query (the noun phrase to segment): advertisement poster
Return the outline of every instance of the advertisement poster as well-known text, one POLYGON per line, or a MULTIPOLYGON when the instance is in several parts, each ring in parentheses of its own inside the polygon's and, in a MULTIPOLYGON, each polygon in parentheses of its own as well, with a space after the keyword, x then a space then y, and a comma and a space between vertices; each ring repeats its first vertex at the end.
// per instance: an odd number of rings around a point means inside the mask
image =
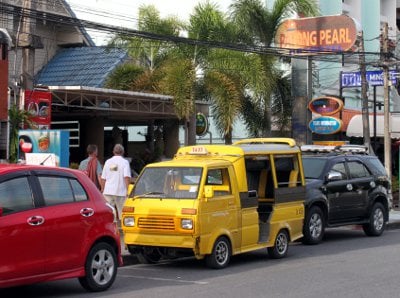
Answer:
POLYGON ((36 125, 38 129, 50 129, 51 117, 51 105, 52 97, 51 92, 44 91, 30 90, 26 90, 24 96, 25 94, 25 108, 31 115, 31 121, 36 125))
MULTIPOLYGON (((35 156, 35 163, 41 164, 39 157, 43 155, 43 161, 47 158, 52 160, 51 154, 54 154, 55 160, 55 165, 63 167, 69 167, 69 132, 61 130, 19 130, 19 142, 18 159, 22 160, 26 162, 27 158, 26 153, 41 153, 41 155, 35 156)), ((32 158, 28 159, 32 161, 32 158)))

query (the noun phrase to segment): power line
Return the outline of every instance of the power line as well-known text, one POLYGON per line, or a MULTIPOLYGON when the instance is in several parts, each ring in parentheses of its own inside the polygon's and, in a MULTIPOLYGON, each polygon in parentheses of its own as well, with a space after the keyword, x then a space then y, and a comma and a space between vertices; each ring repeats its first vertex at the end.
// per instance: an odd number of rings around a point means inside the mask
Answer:
POLYGON ((348 64, 358 64, 357 60, 351 58, 361 54, 365 55, 369 55, 373 57, 381 55, 376 52, 365 52, 361 53, 349 52, 343 52, 324 50, 325 51, 291 49, 267 46, 245 45, 247 44, 232 44, 218 41, 193 39, 184 37, 168 35, 164 35, 132 29, 99 23, 95 22, 57 14, 39 11, 35 9, 24 9, 15 5, 0 3, 2 10, 15 16, 30 18, 38 20, 73 26, 80 28, 85 28, 102 32, 107 32, 128 37, 135 37, 172 43, 181 43, 195 46, 201 46, 231 50, 265 55, 266 54, 281 57, 293 57, 302 59, 312 55, 315 60, 322 61, 337 62, 344 58, 349 58, 348 64))

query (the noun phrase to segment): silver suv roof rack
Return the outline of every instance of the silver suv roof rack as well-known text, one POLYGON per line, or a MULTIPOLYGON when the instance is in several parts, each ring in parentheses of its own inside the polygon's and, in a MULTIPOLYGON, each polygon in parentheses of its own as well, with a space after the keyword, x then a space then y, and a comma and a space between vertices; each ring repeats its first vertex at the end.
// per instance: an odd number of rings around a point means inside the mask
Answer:
POLYGON ((364 154, 368 154, 368 149, 366 146, 362 145, 356 145, 346 144, 344 145, 335 146, 329 145, 303 145, 301 146, 301 150, 302 152, 313 153, 334 153, 341 154, 339 153, 364 154))

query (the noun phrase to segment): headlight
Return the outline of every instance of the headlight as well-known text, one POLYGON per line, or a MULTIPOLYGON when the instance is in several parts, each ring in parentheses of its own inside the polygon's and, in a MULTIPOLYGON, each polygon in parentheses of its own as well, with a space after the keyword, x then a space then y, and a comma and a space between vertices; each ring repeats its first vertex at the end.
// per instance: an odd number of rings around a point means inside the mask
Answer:
POLYGON ((124 220, 124 226, 130 227, 134 227, 135 225, 135 218, 133 217, 125 217, 124 220))
POLYGON ((181 222, 181 228, 184 229, 190 230, 193 229, 193 223, 192 219, 182 219, 181 222))

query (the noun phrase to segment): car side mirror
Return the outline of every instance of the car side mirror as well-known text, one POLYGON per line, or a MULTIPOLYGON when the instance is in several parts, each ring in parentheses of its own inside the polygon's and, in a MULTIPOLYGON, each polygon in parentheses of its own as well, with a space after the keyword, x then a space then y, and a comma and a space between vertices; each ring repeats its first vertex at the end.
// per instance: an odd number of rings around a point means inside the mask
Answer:
POLYGON ((343 177, 342 173, 335 171, 331 171, 327 173, 326 179, 329 183, 329 181, 335 181, 342 180, 343 178, 343 177))
POLYGON ((3 209, 4 208, 0 207, 0 218, 3 214, 3 209))

